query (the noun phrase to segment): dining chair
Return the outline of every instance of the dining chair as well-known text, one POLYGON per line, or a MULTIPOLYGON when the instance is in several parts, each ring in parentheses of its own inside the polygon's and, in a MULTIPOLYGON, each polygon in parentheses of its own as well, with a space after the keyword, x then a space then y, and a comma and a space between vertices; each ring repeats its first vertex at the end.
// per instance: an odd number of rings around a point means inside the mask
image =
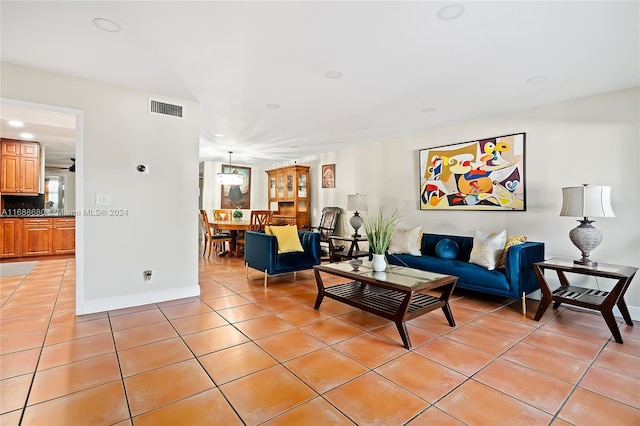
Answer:
MULTIPOLYGON (((227 209, 213 209, 213 218, 214 222, 219 221, 224 221, 222 222, 230 221, 232 217, 232 211, 227 209)), ((230 232, 225 230, 225 231, 216 228, 214 233, 215 235, 222 234, 227 235, 225 236, 230 236, 230 232)))
MULTIPOLYGON (((250 221, 249 230, 254 231, 264 231, 265 226, 269 225, 272 212, 269 210, 252 210, 250 216, 250 221)), ((245 242, 243 234, 236 241, 236 256, 239 256, 241 246, 244 247, 245 242)))
POLYGON ((214 220, 215 221, 230 221, 232 217, 232 212, 231 210, 223 209, 217 209, 213 210, 214 220))
POLYGON ((200 210, 199 217, 200 215, 200 223, 203 230, 204 240, 204 244, 203 257, 205 256, 207 249, 207 244, 209 249, 209 253, 208 258, 210 258, 211 252, 213 248, 214 242, 216 246, 220 245, 220 250, 224 251, 224 247, 225 242, 230 243, 232 238, 227 234, 218 234, 215 228, 215 225, 209 222, 208 217, 206 210, 200 210))

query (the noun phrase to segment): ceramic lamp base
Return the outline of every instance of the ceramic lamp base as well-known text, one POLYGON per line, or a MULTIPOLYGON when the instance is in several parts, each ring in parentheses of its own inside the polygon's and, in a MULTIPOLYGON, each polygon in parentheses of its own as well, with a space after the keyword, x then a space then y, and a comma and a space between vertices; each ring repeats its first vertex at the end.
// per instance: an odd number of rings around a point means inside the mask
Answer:
POLYGON ((591 225, 592 222, 585 217, 584 219, 579 221, 580 225, 570 231, 569 236, 573 244, 581 251, 582 258, 573 261, 576 264, 592 267, 598 266, 596 262, 589 259, 590 252, 599 246, 603 239, 601 231, 591 225))
POLYGON ((357 211, 353 214, 355 215, 350 218, 350 223, 354 230, 353 238, 359 238, 360 236, 358 233, 359 228, 362 226, 363 222, 362 216, 361 218, 359 214, 357 211))

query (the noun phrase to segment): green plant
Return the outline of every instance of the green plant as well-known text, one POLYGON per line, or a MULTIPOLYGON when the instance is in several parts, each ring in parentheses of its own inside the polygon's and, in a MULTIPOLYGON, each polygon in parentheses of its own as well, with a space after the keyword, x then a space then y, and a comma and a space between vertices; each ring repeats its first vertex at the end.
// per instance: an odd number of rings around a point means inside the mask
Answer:
POLYGON ((233 215, 232 213, 234 219, 241 219, 243 216, 243 214, 241 210, 237 209, 233 211, 233 215))
POLYGON ((400 212, 396 209, 388 216, 385 216, 383 208, 380 206, 378 213, 374 215, 366 215, 363 217, 365 230, 369 246, 373 254, 385 254, 395 231, 395 229, 401 218, 400 212))

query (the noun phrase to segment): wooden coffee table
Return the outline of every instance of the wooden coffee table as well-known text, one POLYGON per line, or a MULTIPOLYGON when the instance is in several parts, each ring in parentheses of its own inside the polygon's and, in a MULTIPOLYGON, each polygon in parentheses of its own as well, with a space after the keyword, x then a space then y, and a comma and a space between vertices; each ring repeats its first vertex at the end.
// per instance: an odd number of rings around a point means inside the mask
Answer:
POLYGON ((353 260, 342 262, 313 266, 318 290, 315 306, 318 310, 324 297, 330 298, 385 318, 394 321, 406 349, 411 349, 411 342, 405 326, 405 322, 441 307, 450 326, 455 327, 455 322, 448 301, 456 285, 457 277, 439 274, 401 266, 389 265, 385 272, 374 272, 371 266, 371 261, 363 260, 353 260), (324 287, 321 272, 354 280, 347 283, 324 287), (443 293, 438 297, 419 292, 436 288, 441 289, 443 293))

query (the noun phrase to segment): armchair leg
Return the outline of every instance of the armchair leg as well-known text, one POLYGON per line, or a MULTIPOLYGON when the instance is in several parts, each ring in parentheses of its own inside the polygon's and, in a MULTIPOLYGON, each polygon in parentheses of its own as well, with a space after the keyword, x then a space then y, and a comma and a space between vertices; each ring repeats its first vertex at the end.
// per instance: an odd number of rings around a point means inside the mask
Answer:
POLYGON ((523 291, 521 300, 522 306, 522 314, 526 316, 527 311, 526 302, 526 293, 524 292, 523 291))
POLYGON ((245 276, 248 281, 249 276, 248 278, 248 272, 249 266, 248 268, 248 263, 245 262, 245 276))
POLYGON ((264 286, 266 289, 267 285, 267 277, 268 279, 267 269, 265 269, 264 274, 264 286))
POLYGON ((297 272, 294 271, 294 280, 297 280, 297 272))

